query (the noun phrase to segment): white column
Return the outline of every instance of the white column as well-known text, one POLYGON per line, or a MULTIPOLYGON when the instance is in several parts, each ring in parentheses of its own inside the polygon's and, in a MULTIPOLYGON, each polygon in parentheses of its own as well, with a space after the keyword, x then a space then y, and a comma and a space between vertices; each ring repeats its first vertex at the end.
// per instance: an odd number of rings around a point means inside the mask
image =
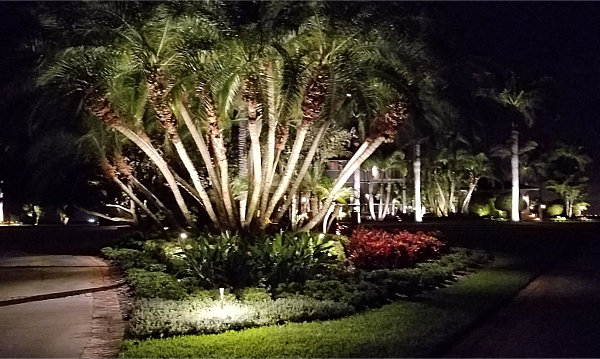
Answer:
POLYGON ((519 207, 520 200, 519 185, 519 170, 518 147, 518 131, 513 130, 511 134, 511 161, 512 183, 512 192, 511 215, 511 219, 513 222, 517 222, 520 220, 519 207))
POLYGON ((420 152, 420 146, 418 143, 415 147, 414 175, 415 177, 415 222, 422 222, 422 214, 421 193, 421 184, 420 173, 421 169, 420 152))

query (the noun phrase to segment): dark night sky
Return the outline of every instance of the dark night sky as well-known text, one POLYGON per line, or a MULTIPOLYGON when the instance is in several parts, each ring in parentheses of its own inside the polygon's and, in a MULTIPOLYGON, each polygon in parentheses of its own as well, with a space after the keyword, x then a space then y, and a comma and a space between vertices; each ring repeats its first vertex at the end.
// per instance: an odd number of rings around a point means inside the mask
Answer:
MULTIPOLYGON (((583 145, 594 160, 596 170, 600 168, 600 84, 600 2, 431 2, 424 5, 441 15, 444 21, 440 25, 448 36, 447 43, 450 51, 456 53, 458 58, 472 56, 491 59, 498 64, 511 68, 522 77, 533 78, 548 75, 554 78, 558 88, 552 101, 561 118, 559 122, 560 133, 556 133, 556 138, 583 145)), ((15 17, 10 8, 21 5, 15 2, 0 2, 0 48, 2 56, 13 48, 20 34, 27 32, 21 20, 15 17)), ((600 192, 597 187, 591 191, 595 195, 594 204, 596 211, 600 208, 600 192)), ((594 169, 591 178, 596 183, 600 183, 600 178, 594 169)), ((0 75, 12 73, 11 69, 3 68, 0 75)))
POLYGON ((600 125, 600 2, 459 2, 430 4, 443 14, 446 21, 444 27, 454 39, 450 45, 457 53, 491 59, 495 62, 513 69, 518 75, 534 79, 543 76, 552 76, 556 88, 551 99, 553 107, 559 117, 557 131, 549 135, 556 139, 583 146, 594 162, 590 169, 592 185, 589 189, 593 211, 599 213, 600 207, 600 125))

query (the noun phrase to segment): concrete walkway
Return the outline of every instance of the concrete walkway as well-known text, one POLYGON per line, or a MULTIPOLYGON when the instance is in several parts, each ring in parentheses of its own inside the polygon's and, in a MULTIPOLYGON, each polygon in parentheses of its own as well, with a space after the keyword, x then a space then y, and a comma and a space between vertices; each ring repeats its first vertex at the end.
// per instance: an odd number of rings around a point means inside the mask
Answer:
POLYGON ((95 257, 59 255, 61 256, 25 256, 0 258, 0 334, 0 357, 90 358, 105 357, 116 357, 124 332, 125 324, 122 318, 117 294, 114 288, 119 285, 111 274, 107 263, 95 257))
POLYGON ((600 358, 600 242, 596 241, 589 243, 576 252, 568 254, 565 259, 532 282, 507 305, 494 315, 481 326, 474 329, 450 350, 446 357, 501 357, 505 358, 524 357, 591 357, 600 358))

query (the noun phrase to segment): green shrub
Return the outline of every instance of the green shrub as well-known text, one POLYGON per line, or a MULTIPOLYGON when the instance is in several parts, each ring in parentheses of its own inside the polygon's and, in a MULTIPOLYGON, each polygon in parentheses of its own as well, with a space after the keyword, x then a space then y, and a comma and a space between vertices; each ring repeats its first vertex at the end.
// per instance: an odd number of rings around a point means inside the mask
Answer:
MULTIPOLYGON (((510 193, 506 193, 497 197, 495 201, 495 208, 501 211, 507 212, 510 213, 512 209, 512 194, 510 193)), ((527 207, 527 203, 519 197, 519 211, 524 211, 527 207)))
POLYGON ((114 249, 110 247, 101 248, 101 252, 106 258, 118 261, 122 269, 138 268, 143 269, 159 271, 167 267, 161 264, 149 254, 140 250, 128 248, 118 248, 114 249))
MULTIPOLYGON (((230 290, 226 291, 222 310, 218 289, 206 290, 198 289, 182 300, 177 301, 154 298, 137 300, 132 316, 130 335, 137 338, 156 337, 195 333, 206 334, 265 325, 277 324, 289 321, 308 321, 338 318, 366 308, 375 308, 400 296, 410 296, 431 288, 438 287, 449 280, 455 280, 454 273, 478 266, 490 260, 486 252, 453 248, 450 252, 438 260, 420 264, 415 267, 392 270, 385 269, 369 271, 359 270, 344 273, 344 275, 323 277, 307 280, 303 283, 296 282, 280 283, 276 289, 277 299, 272 301, 266 288, 247 288, 237 291, 238 299, 230 290)), ((163 279, 164 273, 153 273, 163 279)))
POLYGON ((564 206, 561 204, 556 203, 550 205, 546 208, 546 212, 548 216, 553 217, 560 216, 564 211, 564 206))
POLYGON ((489 216, 494 214, 495 209, 494 205, 496 198, 494 195, 487 193, 479 193, 475 192, 472 199, 469 204, 469 213, 473 213, 480 217, 484 217, 489 216))
POLYGON ((131 285, 137 297, 144 298, 151 298, 180 299, 187 296, 187 290, 182 284, 178 282, 176 278, 166 273, 147 271, 143 269, 131 268, 126 271, 127 282, 131 285))
POLYGON ((267 301, 271 300, 271 296, 266 288, 249 288, 245 288, 239 291, 239 298, 243 301, 249 303, 267 301))
POLYGON ((208 234, 188 239, 183 247, 184 259, 187 267, 186 272, 197 279, 198 284, 206 288, 225 287, 243 287, 248 286, 256 282, 256 265, 247 240, 243 240, 240 236, 225 232, 219 235, 208 234))
POLYGON ((341 264, 337 256, 332 253, 334 249, 333 240, 326 238, 320 238, 317 234, 309 233, 294 234, 283 232, 267 238, 255 245, 253 250, 258 256, 259 271, 266 284, 272 288, 276 288, 280 283, 289 282, 303 283, 318 274, 326 273, 341 264))
POLYGON ((226 300, 222 308, 220 301, 210 299, 200 300, 196 298, 178 301, 159 299, 142 299, 137 301, 134 306, 130 323, 129 335, 135 338, 160 337, 184 334, 210 334, 264 325, 279 324, 290 321, 296 322, 331 319, 343 317, 354 313, 354 308, 344 303, 338 303, 331 301, 319 301, 309 297, 296 296, 281 299, 248 303, 236 300, 226 300))

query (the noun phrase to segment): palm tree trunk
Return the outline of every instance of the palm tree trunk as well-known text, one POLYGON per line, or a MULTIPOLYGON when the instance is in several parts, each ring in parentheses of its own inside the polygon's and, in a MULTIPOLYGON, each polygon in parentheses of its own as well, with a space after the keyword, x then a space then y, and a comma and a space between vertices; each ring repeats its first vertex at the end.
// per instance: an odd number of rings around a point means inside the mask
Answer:
MULTIPOLYGON (((239 124, 238 131, 238 160, 239 176, 241 180, 248 180, 248 156, 246 146, 246 138, 248 133, 247 128, 247 124, 244 120, 239 124)), ((240 223, 243 224, 246 222, 246 215, 248 196, 248 192, 246 189, 245 193, 240 194, 241 198, 239 202, 239 207, 240 223)))
POLYGON ((452 180, 450 180, 450 187, 449 200, 449 204, 448 209, 449 213, 456 213, 456 209, 454 204, 455 196, 455 182, 452 180))
POLYGON ((323 221, 323 233, 327 233, 330 223, 329 219, 331 215, 335 209, 336 205, 335 203, 332 203, 327 211, 323 221))
POLYGON ((172 211, 167 208, 161 200, 157 197, 145 186, 134 176, 129 176, 129 178, 135 187, 147 197, 158 209, 164 213, 169 223, 175 230, 179 232, 183 232, 184 230, 178 223, 172 211))
MULTIPOLYGON (((195 188, 182 178, 174 171, 172 171, 174 177, 177 183, 177 185, 184 189, 198 204, 202 205, 202 201, 199 194, 196 190, 195 188)), ((224 210, 223 213, 224 215, 224 210)))
POLYGON ((222 131, 217 114, 215 112, 210 99, 207 98, 206 104, 207 106, 207 120, 209 124, 209 134, 216 159, 217 165, 220 174, 221 192, 228 220, 231 226, 236 227, 235 209, 233 205, 229 181, 228 161, 226 154, 226 148, 223 139, 222 131))
POLYGON ((252 158, 251 157, 253 171, 252 176, 252 183, 250 201, 248 205, 248 210, 246 216, 246 223, 242 226, 248 228, 252 222, 255 212, 258 206, 262 188, 261 184, 262 176, 261 159, 260 136, 260 128, 256 120, 252 120, 248 122, 248 127, 251 143, 250 147, 252 158))
POLYGON ((384 198, 385 194, 384 187, 385 189, 383 182, 381 182, 379 188, 380 186, 380 195, 378 207, 378 213, 377 220, 382 221, 384 216, 384 198))
POLYGON ((343 175, 339 176, 334 183, 332 188, 323 205, 323 207, 316 216, 299 230, 301 232, 309 231, 322 221, 329 207, 334 200, 339 191, 344 185, 348 179, 353 173, 386 139, 383 137, 378 137, 372 140, 367 139, 368 145, 364 146, 364 150, 359 153, 358 151, 351 159, 352 167, 345 166, 346 171, 342 170, 343 175))
MULTIPOLYGON (((263 109, 268 118, 268 127, 266 147, 262 149, 264 154, 262 165, 262 182, 263 186, 260 207, 261 218, 267 219, 269 217, 264 215, 266 212, 272 181, 271 173, 273 173, 275 153, 275 142, 277 122, 275 103, 275 93, 272 63, 267 63, 265 70, 267 75, 263 78, 267 81, 266 85, 265 98, 266 109, 263 109)), ((261 223, 266 221, 262 220, 261 223)))
POLYGON ((388 214, 390 205, 392 188, 392 184, 390 179, 388 176, 387 180, 386 193, 386 198, 384 204, 384 210, 383 208, 384 215, 382 219, 383 220, 387 214, 388 214))
MULTIPOLYGON (((157 225, 161 226, 161 222, 148 208, 133 192, 130 187, 126 185, 120 180, 115 176, 111 176, 111 179, 134 203, 148 215, 148 217, 152 219, 157 225)), ((131 212, 134 213, 136 212, 131 212)))
MULTIPOLYGON (((113 222, 123 222, 134 223, 134 218, 111 217, 105 214, 95 211, 90 210, 80 207, 76 205, 73 205, 74 208, 82 212, 113 222)), ((129 212, 129 210, 126 211, 129 212)))
MULTIPOLYGON (((309 169, 321 141, 325 133, 331 122, 327 121, 322 125, 313 141, 309 150, 306 155, 302 166, 299 171, 299 172, 291 186, 288 193, 295 193, 299 188, 303 179, 306 175, 309 169)), ((279 209, 275 216, 275 222, 277 222, 281 219, 291 203, 291 196, 288 196, 287 200, 284 203, 279 209)))
POLYGON ((415 147, 415 161, 413 165, 414 170, 415 184, 414 182, 415 190, 415 222, 422 222, 421 194, 421 171, 420 150, 420 146, 418 143, 415 147))
POLYGON ((212 222, 218 227, 220 222, 219 219, 214 211, 212 204, 208 195, 201 183, 198 173, 178 135, 174 132, 176 134, 171 136, 171 140, 180 158, 188 172, 192 180, 192 182, 202 201, 202 204, 212 222))
MULTIPOLYGON (((139 147, 150 159, 157 167, 167 182, 178 206, 183 215, 187 225, 196 230, 196 226, 187 207, 175 180, 165 161, 155 148, 149 143, 144 140, 136 133, 122 125, 114 122, 111 126, 139 147)), ((144 134, 144 138, 148 136, 144 134)))
POLYGON ((447 216, 446 208, 447 206, 446 199, 444 193, 438 180, 436 178, 434 181, 436 185, 436 187, 438 191, 439 202, 439 206, 441 213, 443 216, 447 216))
POLYGON ((267 220, 271 215, 277 204, 288 188, 296 167, 305 138, 308 132, 309 126, 303 123, 298 130, 291 152, 290 156, 286 165, 286 171, 270 201, 266 211, 260 217, 265 219, 261 221, 259 229, 263 229, 267 226, 267 220))
POLYGON ((206 167, 209 178, 214 188, 222 199, 222 193, 221 184, 214 167, 210 152, 202 135, 192 120, 188 110, 181 100, 175 101, 175 104, 177 109, 181 115, 187 128, 195 143, 206 167))
POLYGON ((354 171, 354 206, 354 211, 355 209, 357 223, 360 224, 361 222, 361 180, 360 171, 361 173, 360 167, 354 171))
POLYGON ((407 213, 407 207, 406 184, 406 177, 404 177, 402 181, 402 213, 405 214, 407 213))
POLYGON ((476 189, 479 178, 475 178, 475 179, 470 185, 461 209, 461 213, 466 214, 468 214, 468 209, 472 195, 476 189))
POLYGON ((513 222, 517 222, 520 220, 519 207, 520 202, 519 181, 519 173, 518 142, 518 131, 513 130, 511 134, 512 141, 511 148, 511 162, 512 184, 512 190, 511 213, 511 219, 513 222))

